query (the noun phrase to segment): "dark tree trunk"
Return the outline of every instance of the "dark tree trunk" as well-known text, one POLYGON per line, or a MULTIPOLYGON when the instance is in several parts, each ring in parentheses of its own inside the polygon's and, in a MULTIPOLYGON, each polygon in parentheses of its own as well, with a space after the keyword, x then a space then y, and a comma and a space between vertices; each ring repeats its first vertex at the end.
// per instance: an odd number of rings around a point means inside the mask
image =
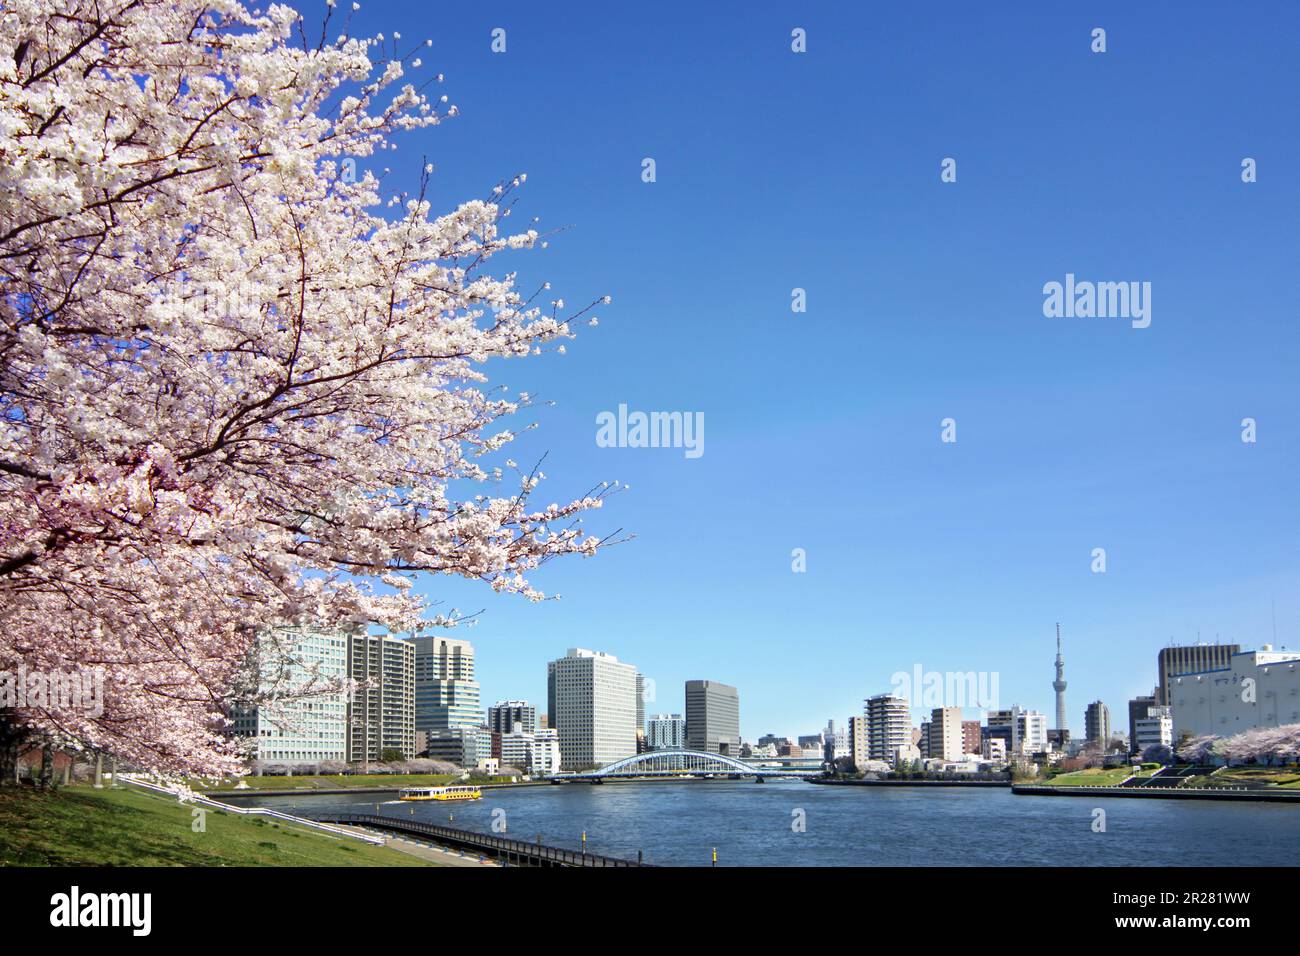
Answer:
POLYGON ((0 711, 0 786, 16 786, 18 782, 18 762, 20 746, 28 736, 26 729, 9 715, 0 711))
POLYGON ((41 759, 39 785, 41 789, 46 790, 53 789, 54 767, 54 749, 52 741, 47 738, 41 747, 41 759))

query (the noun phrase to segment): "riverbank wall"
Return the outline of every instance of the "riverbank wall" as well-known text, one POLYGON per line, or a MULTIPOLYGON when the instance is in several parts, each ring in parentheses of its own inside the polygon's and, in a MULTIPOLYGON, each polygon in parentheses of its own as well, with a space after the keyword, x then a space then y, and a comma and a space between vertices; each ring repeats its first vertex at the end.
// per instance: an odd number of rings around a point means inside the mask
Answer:
MULTIPOLYGON (((334 796, 352 794, 395 794, 411 785, 399 785, 401 786, 322 788, 255 788, 200 791, 203 796, 229 798, 264 796, 334 796)), ((547 785, 547 780, 510 783, 486 783, 478 785, 481 790, 529 787, 547 785)))
POLYGON ((968 780, 952 779, 853 779, 809 778, 809 782, 824 785, 854 786, 903 787, 948 787, 1005 788, 1013 786, 1010 781, 968 780))
POLYGON ((1143 798, 1151 799, 1236 801, 1241 802, 1273 802, 1292 803, 1300 806, 1300 791, 1290 791, 1282 789, 1178 788, 1134 787, 1079 787, 1028 785, 1013 785, 1012 794, 1031 796, 1096 797, 1143 798))

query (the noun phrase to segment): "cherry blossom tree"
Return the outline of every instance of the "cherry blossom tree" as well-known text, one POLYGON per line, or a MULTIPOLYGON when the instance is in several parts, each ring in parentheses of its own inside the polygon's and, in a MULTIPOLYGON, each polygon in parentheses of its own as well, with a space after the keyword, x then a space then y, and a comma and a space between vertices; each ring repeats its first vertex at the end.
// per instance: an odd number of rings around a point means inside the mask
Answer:
POLYGON ((410 195, 386 193, 380 163, 401 133, 441 124, 456 108, 421 91, 442 78, 421 75, 426 45, 388 37, 355 39, 334 13, 314 40, 297 10, 277 3, 259 11, 230 0, 10 0, 0 10, 0 408, 0 671, 98 669, 104 674, 103 713, 32 704, 0 712, 0 743, 33 729, 159 772, 219 774, 240 770, 240 751, 228 727, 231 694, 255 637, 272 624, 444 624, 410 588, 418 574, 458 575, 539 600, 528 573, 556 555, 592 555, 603 542, 581 528, 581 513, 600 505, 613 486, 603 484, 567 503, 538 506, 529 501, 543 475, 495 459, 532 400, 487 386, 485 362, 557 350, 595 303, 577 311, 518 288, 514 272, 487 273, 489 259, 540 243, 536 229, 506 230, 523 175, 502 181, 485 196, 436 215, 426 197, 429 166, 410 195))
POLYGON ((1175 749, 1176 755, 1179 760, 1192 764, 1206 764, 1216 757, 1221 757, 1223 750, 1222 739, 1214 735, 1201 735, 1189 737, 1178 743, 1175 749))
POLYGON ((1300 724, 1253 728, 1224 740, 1224 756, 1231 762, 1238 763, 1270 765, 1294 757, 1297 745, 1300 741, 1300 724))
POLYGON ((1179 759, 1191 763, 1207 763, 1217 761, 1235 764, 1262 764, 1270 766, 1279 762, 1295 762, 1300 755, 1300 724, 1253 728, 1227 737, 1208 735, 1189 738, 1176 749, 1179 759))

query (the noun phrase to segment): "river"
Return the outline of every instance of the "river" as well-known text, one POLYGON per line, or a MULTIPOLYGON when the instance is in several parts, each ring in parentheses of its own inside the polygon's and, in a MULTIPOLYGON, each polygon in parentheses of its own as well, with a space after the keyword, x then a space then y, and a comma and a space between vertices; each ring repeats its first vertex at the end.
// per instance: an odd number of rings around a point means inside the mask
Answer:
POLYGON ((382 813, 491 833, 532 841, 576 849, 585 830, 589 852, 634 859, 641 850, 647 863, 682 866, 709 865, 715 847, 719 866, 824 866, 1035 865, 1244 866, 1295 865, 1300 859, 1300 806, 1144 799, 1015 796, 1007 789, 824 786, 798 782, 678 782, 578 784, 485 790, 481 801, 401 803, 384 795, 241 797, 236 802, 309 813, 335 807, 382 813))

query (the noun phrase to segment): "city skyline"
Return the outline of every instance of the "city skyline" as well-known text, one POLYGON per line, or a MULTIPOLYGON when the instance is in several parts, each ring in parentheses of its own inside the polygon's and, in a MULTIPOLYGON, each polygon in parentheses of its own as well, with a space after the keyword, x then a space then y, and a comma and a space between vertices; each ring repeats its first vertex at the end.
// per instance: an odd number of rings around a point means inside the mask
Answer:
MULTIPOLYGON (((1110 705, 1099 697, 1083 707, 1083 735, 1073 734, 1074 742, 1105 746, 1113 736, 1125 736, 1131 749, 1135 745, 1134 722, 1153 721, 1144 731, 1159 738, 1160 732, 1158 712, 1169 718, 1170 706, 1153 706, 1161 695, 1161 685, 1167 680, 1180 680, 1178 675, 1196 675, 1211 671, 1230 671, 1239 658, 1257 658, 1261 661, 1295 662, 1296 653, 1267 644, 1240 652, 1238 645, 1204 644, 1167 646, 1158 652, 1157 669, 1162 674, 1152 696, 1138 695, 1121 703, 1128 716, 1128 728, 1110 718, 1110 705), (1152 705, 1152 715, 1147 715, 1147 705, 1152 705)), ((652 713, 661 706, 657 697, 650 701, 639 696, 644 684, 655 689, 655 680, 646 681, 636 667, 603 650, 570 648, 559 661, 606 662, 629 673, 627 706, 638 714, 636 725, 638 731, 648 730, 639 717, 642 712, 650 719, 672 719, 681 723, 683 729, 691 727, 693 708, 699 723, 689 735, 698 739, 682 739, 682 748, 728 753, 727 749, 718 747, 717 735, 722 733, 725 742, 728 732, 725 727, 738 727, 738 688, 708 679, 691 679, 684 683, 682 713, 672 713, 671 709, 652 713), (705 701, 715 701, 722 705, 722 723, 714 725, 715 717, 705 717, 705 701)), ((1005 722, 1009 714, 1029 714, 1041 727, 1041 736, 1048 740, 1047 714, 1033 706, 1023 706, 1018 699, 1007 705, 999 698, 992 698, 980 706, 963 706, 950 700, 951 688, 935 697, 928 686, 922 692, 911 689, 903 693, 884 693, 863 697, 861 710, 849 710, 847 723, 872 715, 872 699, 904 701, 910 728, 918 728, 923 737, 936 733, 934 722, 943 715, 944 731, 937 731, 940 749, 947 753, 965 746, 966 727, 1005 722), (966 719, 973 712, 976 719, 966 719)), ((477 652, 470 639, 436 639, 430 635, 404 636, 389 634, 364 636, 355 631, 342 630, 337 632, 321 632, 341 646, 350 642, 346 658, 355 679, 365 679, 364 667, 377 668, 377 649, 394 644, 405 645, 408 653, 394 658, 394 662, 404 657, 411 672, 405 679, 397 671, 394 680, 408 680, 408 719, 419 723, 415 674, 423 668, 432 651, 446 656, 447 647, 455 648, 456 661, 464 661, 463 672, 473 686, 473 698, 478 702, 478 684, 472 677, 477 652), (362 645, 368 646, 369 652, 362 654, 354 650, 362 645)), ((529 734, 538 728, 540 719, 545 717, 550 728, 555 728, 554 689, 548 689, 546 710, 541 710, 528 698, 517 695, 499 697, 496 703, 479 709, 449 700, 441 709, 459 711, 459 718, 451 722, 469 732, 488 728, 495 732, 509 731, 512 723, 520 723, 520 730, 529 734)), ((784 736, 790 739, 810 740, 819 735, 799 734, 805 727, 790 728, 787 721, 780 721, 780 728, 769 727, 761 734, 732 734, 732 753, 740 753, 739 744, 752 745, 763 736, 784 736)), ((388 748, 401 750, 409 756, 415 756, 416 748, 405 740, 398 739, 404 732, 399 730, 392 744, 373 743, 369 760, 376 760, 379 749, 388 748)), ((1061 729, 1061 696, 1062 660, 1058 635, 1055 679, 1052 684, 1057 703, 1057 731, 1061 729)), ((375 709, 377 725, 370 728, 376 742, 388 733, 380 727, 387 715, 387 704, 382 711, 375 709)), ((360 733, 360 718, 349 718, 352 736, 360 733)), ((352 744, 347 745, 347 761, 354 762, 362 759, 352 753, 352 744)), ((548 674, 554 674, 558 661, 547 662, 548 674)), ((825 732, 835 726, 836 715, 831 715, 825 732)), ((620 747, 607 748, 606 758, 611 757, 620 747)), ((1054 749, 1066 749, 1062 741, 1054 741, 1054 749)), ((631 754, 630 739, 620 746, 631 754)), ((1208 725, 1208 717, 1198 718, 1202 726, 1208 725)), ((843 733, 846 748, 850 737, 849 731, 843 733)), ((382 653, 386 670, 389 653, 382 653)), ((592 706, 590 697, 582 706, 592 706)), ((650 744, 650 735, 646 733, 646 743, 650 744)), ((590 689, 591 679, 589 675, 586 680, 590 689)), ((385 688, 390 678, 385 674, 385 688)))
MULTIPOLYGON (((741 738, 750 744, 768 732, 793 737, 823 725, 828 716, 840 722, 850 716, 861 716, 866 698, 891 691, 890 674, 867 686, 857 699, 856 709, 848 701, 846 706, 806 720, 792 715, 819 712, 814 708, 782 709, 782 704, 766 705, 737 684, 745 700, 740 719, 741 738), (756 719, 746 716, 753 709, 776 715, 761 727, 756 719), (793 716, 781 717, 782 712, 793 716)), ((999 708, 1016 706, 1055 718, 1055 690, 1052 685, 1053 661, 1049 661, 1043 668, 1046 675, 1040 682, 1048 689, 1036 697, 1032 688, 1024 692, 1001 685, 997 703, 999 708)), ((1194 643, 1152 646, 1148 662, 1149 681, 1143 674, 1126 676, 1122 684, 1138 687, 1135 691, 1122 697, 1086 693, 1083 687, 1078 687, 1077 697, 1104 701, 1114 710, 1126 707, 1129 701, 1150 694, 1159 677, 1156 665, 1158 652, 1167 646, 1189 647, 1198 645, 1194 643)), ((493 663, 481 655, 478 643, 470 635, 474 631, 461 631, 459 637, 475 646, 478 671, 487 680, 481 680, 483 700, 520 699, 531 703, 546 700, 545 685, 538 694, 523 694, 493 680, 493 663)), ((654 674, 646 673, 656 689, 655 697, 645 701, 646 714, 664 712, 685 713, 685 683, 700 678, 688 677, 680 681, 661 682, 654 674), (660 690, 666 686, 677 689, 666 696, 660 690)), ((928 717, 932 708, 909 698, 909 710, 915 727, 928 717)), ((1081 703, 1072 710, 1067 709, 1067 726, 1082 727, 1086 703, 1081 703)), ((977 715, 984 719, 992 708, 968 706, 961 707, 965 719, 977 715)), ((700 669, 678 665, 677 672, 694 674, 700 669)), ((622 657, 617 651, 595 648, 618 657, 622 657)), ((538 714, 544 713, 544 706, 538 703, 538 714)), ((1284 645, 1273 645, 1277 650, 1287 650, 1284 645)), ((1215 642, 1203 642, 1204 646, 1215 646, 1215 642)), ((1071 688, 1078 686, 1072 678, 1071 688)), ((927 671, 939 669, 926 667, 927 671)))
MULTIPOLYGON (((510 454, 525 470, 545 456, 539 505, 610 479, 629 483, 583 522, 591 532, 637 535, 590 561, 549 563, 533 583, 563 599, 538 605, 442 576, 416 585, 444 608, 476 613, 486 695, 542 694, 536 663, 576 643, 635 661, 675 709, 683 681, 711 675, 743 689, 742 732, 821 727, 830 712, 842 720, 900 670, 999 671, 1003 700, 1052 714, 1053 625, 1060 620, 1069 661, 1071 726, 1087 700, 1125 701, 1151 690, 1158 647, 1198 640, 1300 646, 1300 504, 1292 490, 1300 464, 1295 375, 1300 349, 1287 276, 1294 271, 1289 210, 1300 204, 1300 184, 1287 168, 1300 142, 1290 117, 1295 10, 1276 13, 1273 29, 1220 13, 1176 21, 1154 9, 1108 9, 1109 50, 1090 52, 1088 17, 1030 8, 989 33, 979 12, 950 10, 935 29, 920 30, 901 9, 693 11, 690 30, 670 18, 629 27, 587 5, 580 34, 543 10, 468 11, 436 39, 443 88, 461 114, 436 130, 414 132, 404 151, 437 158, 431 186, 438 196, 478 195, 500 175, 527 172, 514 215, 548 233, 549 247, 521 265, 521 280, 573 303, 609 293, 596 328, 581 327, 564 354, 490 365, 492 380, 557 404, 530 410, 510 454), (1152 282, 1152 324, 1044 316, 1042 287, 1065 276, 1152 282), (620 408, 702 412, 708 438, 698 459, 674 449, 598 445, 598 416, 620 408), (681 229, 702 213, 747 223, 739 233, 681 229), (521 78, 545 74, 545 100, 515 95, 521 78), (498 25, 509 31, 509 53, 493 55, 485 38, 498 25), (808 53, 790 53, 792 26, 807 29, 808 53), (674 50, 672 70, 659 70, 646 50, 674 50), (1258 161, 1258 181, 1241 182, 1243 156, 1258 161), (1080 135, 1079 116, 1095 116, 1105 105, 1094 134, 1080 135), (957 182, 940 181, 945 156, 957 160, 957 182), (791 312, 793 288, 805 290, 807 312, 791 312), (1241 441, 1245 417, 1258 423, 1256 443, 1241 441), (641 181, 644 158, 657 160, 656 182, 641 181), (1106 572, 1093 573, 1093 549, 1106 549, 1106 572), (951 417, 958 441, 941 441, 941 421, 951 417), (805 552, 806 571, 792 571, 793 550, 805 552)), ((354 16, 352 30, 378 32, 417 15, 411 4, 366 5, 354 16)))

